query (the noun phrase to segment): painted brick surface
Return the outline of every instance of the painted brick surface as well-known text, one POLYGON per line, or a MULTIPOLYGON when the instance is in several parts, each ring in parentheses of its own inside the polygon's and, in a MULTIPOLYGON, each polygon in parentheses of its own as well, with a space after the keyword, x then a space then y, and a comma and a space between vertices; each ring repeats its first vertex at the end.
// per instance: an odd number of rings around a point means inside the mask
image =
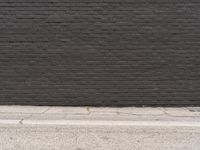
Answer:
POLYGON ((95 105, 120 106, 143 105, 200 105, 200 0, 0 0, 0 104, 18 104, 41 105, 95 105))

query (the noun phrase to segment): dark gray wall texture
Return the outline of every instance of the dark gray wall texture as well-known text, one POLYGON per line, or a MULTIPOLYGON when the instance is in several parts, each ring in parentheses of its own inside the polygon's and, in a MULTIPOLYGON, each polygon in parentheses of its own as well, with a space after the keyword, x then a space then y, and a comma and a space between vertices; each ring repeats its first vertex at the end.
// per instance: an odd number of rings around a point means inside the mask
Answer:
POLYGON ((184 105, 200 105, 200 0, 0 0, 0 104, 45 105, 74 105, 114 106, 169 105, 173 106, 184 105))

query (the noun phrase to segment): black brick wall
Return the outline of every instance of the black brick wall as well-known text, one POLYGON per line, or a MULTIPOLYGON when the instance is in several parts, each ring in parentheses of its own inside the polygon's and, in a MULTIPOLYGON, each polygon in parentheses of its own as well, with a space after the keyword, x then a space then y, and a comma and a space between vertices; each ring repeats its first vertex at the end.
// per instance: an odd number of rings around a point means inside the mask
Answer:
POLYGON ((120 106, 143 105, 200 105, 200 0, 0 0, 0 104, 59 105, 77 105, 120 106))

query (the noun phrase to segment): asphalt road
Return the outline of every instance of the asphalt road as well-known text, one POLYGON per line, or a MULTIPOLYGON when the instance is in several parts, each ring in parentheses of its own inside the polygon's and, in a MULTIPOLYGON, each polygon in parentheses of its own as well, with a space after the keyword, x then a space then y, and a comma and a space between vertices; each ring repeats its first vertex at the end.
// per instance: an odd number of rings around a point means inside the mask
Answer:
POLYGON ((0 150, 199 150, 200 148, 200 127, 153 127, 121 126, 60 126, 56 126, 18 125, 0 125, 0 150))

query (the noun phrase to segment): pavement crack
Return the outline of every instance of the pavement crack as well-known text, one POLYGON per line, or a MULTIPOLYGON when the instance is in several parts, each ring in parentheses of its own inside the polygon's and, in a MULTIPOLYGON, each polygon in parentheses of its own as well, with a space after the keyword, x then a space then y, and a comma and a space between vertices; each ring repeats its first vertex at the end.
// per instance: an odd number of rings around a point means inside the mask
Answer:
POLYGON ((23 120, 25 119, 21 119, 19 122, 19 124, 23 124, 23 120))
POLYGON ((50 110, 51 108, 52 107, 48 107, 47 109, 42 112, 42 114, 43 114, 50 110))
POLYGON ((87 106, 86 109, 89 115, 91 113, 90 110, 89 106, 88 108, 87 106))
POLYGON ((30 114, 29 116, 22 118, 19 122, 19 124, 23 124, 23 121, 28 119, 32 117, 33 115, 34 114, 30 114))
POLYGON ((169 114, 165 108, 162 109, 162 110, 165 115, 167 116, 174 117, 173 115, 169 114))

